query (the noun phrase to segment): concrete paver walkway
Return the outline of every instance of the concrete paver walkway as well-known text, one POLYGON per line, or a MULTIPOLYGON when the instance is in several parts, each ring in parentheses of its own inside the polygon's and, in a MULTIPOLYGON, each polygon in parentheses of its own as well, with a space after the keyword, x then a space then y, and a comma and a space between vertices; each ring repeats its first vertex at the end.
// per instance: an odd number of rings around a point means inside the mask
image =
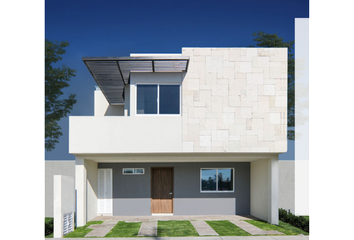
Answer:
POLYGON ((198 220, 194 221, 190 221, 190 222, 194 227, 200 236, 211 235, 219 235, 203 220, 198 220))
POLYGON ((231 220, 229 221, 245 231, 251 234, 252 235, 258 235, 275 234, 283 234, 283 233, 276 231, 266 231, 259 228, 247 222, 238 220, 231 220))
POLYGON ((91 225, 87 227, 93 229, 92 231, 85 235, 85 237, 104 237, 118 222, 118 220, 116 219, 105 220, 102 224, 92 225, 91 225))
POLYGON ((145 221, 143 222, 142 223, 139 232, 137 236, 146 236, 144 237, 153 236, 157 236, 157 221, 145 221))
MULTIPOLYGON (((142 222, 142 224, 138 236, 145 236, 144 240, 204 240, 202 239, 211 240, 304 240, 309 239, 309 236, 297 235, 299 236, 259 236, 259 234, 283 234, 277 231, 264 231, 242 220, 248 220, 257 219, 251 216, 244 216, 234 215, 230 216, 121 216, 117 217, 113 216, 98 216, 90 221, 105 221, 99 225, 92 225, 88 227, 94 229, 84 237, 96 237, 95 240, 103 240, 108 238, 103 238, 119 221, 134 222, 142 222), (157 220, 186 220, 190 221, 201 237, 157 237, 157 220), (218 236, 217 233, 203 220, 228 220, 237 226, 252 234, 254 236, 218 236), (214 233, 209 232, 210 228, 214 233)), ((109 238, 112 240, 141 240, 141 238, 109 238)), ((88 238, 71 238, 77 240, 88 238)))

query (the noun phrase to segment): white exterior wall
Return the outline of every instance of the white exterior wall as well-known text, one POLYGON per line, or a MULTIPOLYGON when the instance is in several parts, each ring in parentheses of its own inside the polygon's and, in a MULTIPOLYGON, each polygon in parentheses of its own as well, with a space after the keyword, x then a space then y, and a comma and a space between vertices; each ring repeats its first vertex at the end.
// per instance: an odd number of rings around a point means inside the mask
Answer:
POLYGON ((183 101, 182 152, 287 152, 287 48, 182 48, 182 55, 190 57, 188 71, 183 81, 183 101))
POLYGON ((124 105, 109 105, 106 99, 103 94, 100 90, 95 90, 94 93, 94 116, 124 116, 124 105))
POLYGON ((303 160, 295 160, 295 210, 294 214, 299 215, 309 215, 309 161, 303 160))
POLYGON ((279 208, 290 210, 293 214, 298 215, 309 215, 309 161, 294 160, 292 161, 279 161, 279 208))
POLYGON ((83 226, 86 224, 87 220, 87 207, 86 209, 87 203, 87 186, 86 188, 87 180, 87 172, 84 163, 84 159, 76 157, 75 164, 75 179, 76 201, 76 226, 78 227, 83 226))
POLYGON ((98 163, 93 161, 88 160, 84 160, 84 164, 87 172, 87 181, 86 185, 87 189, 87 221, 89 221, 95 217, 97 216, 98 212, 98 202, 98 181, 97 176, 98 178, 98 163))
POLYGON ((267 221, 268 209, 268 172, 264 170, 266 170, 268 165, 267 160, 260 160, 251 162, 251 200, 250 204, 251 212, 250 210, 251 215, 255 216, 266 221, 267 221))
MULTIPOLYGON (((45 162, 45 217, 54 217, 53 208, 53 197, 54 183, 53 181, 54 175, 62 175, 75 177, 75 161, 61 160, 54 161, 52 160, 48 160, 46 161, 45 162)), ((73 186, 74 188, 74 184, 73 182, 73 186)))
MULTIPOLYGON (((74 177, 70 176, 54 175, 54 238, 59 238, 63 237, 63 225, 64 215, 69 213, 73 214, 75 211, 75 196, 74 181, 74 177)), ((74 226, 74 220, 71 225, 74 226)))
POLYGON ((309 215, 309 19, 297 18, 295 21, 295 40, 296 44, 295 55, 296 56, 295 63, 295 110, 295 168, 295 215, 309 215))
POLYGON ((70 130, 69 135, 69 153, 75 154, 84 153, 140 153, 163 152, 181 152, 181 117, 157 116, 122 117, 104 116, 86 117, 79 117, 69 117, 70 130))
POLYGON ((117 106, 109 106, 101 91, 95 91, 95 117, 70 117, 69 152, 74 154, 81 153, 123 153, 156 152, 260 152, 279 153, 287 151, 287 48, 182 48, 182 55, 190 57, 187 73, 146 73, 132 72, 130 78, 130 85, 125 87, 125 105, 117 106), (136 83, 182 83, 181 92, 181 115, 175 116, 136 116, 136 83), (129 109, 128 117, 115 118, 112 116, 124 116, 124 109, 129 109))
POLYGON ((69 133, 69 152, 74 154, 81 153, 109 153, 170 152, 181 152, 181 134, 182 119, 181 115, 175 116, 136 116, 136 83, 175 83, 180 84, 182 81, 182 73, 131 73, 130 85, 125 87, 125 105, 110 106, 101 91, 95 90, 95 117, 69 117, 70 130, 69 133), (128 116, 124 116, 124 109, 129 109, 128 116))
POLYGON ((290 211, 295 214, 295 161, 279 161, 279 208, 282 208, 290 211))
POLYGON ((272 224, 278 225, 279 191, 279 163, 278 158, 272 158, 270 159, 262 160, 258 160, 251 162, 251 192, 250 209, 251 215, 266 221, 272 224))
POLYGON ((97 212, 98 186, 98 166, 97 162, 76 157, 75 174, 75 186, 77 198, 77 210, 76 214, 77 222, 77 226, 83 226, 89 221, 93 218, 97 216, 97 212))

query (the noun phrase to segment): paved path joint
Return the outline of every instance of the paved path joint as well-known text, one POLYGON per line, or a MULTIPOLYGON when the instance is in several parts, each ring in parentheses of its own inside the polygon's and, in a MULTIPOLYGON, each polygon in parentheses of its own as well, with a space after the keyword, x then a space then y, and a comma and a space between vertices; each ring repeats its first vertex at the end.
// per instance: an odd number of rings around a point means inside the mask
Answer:
POLYGON ((266 231, 259 228, 245 221, 239 220, 230 220, 230 222, 247 232, 251 234, 252 235, 258 235, 275 234, 284 234, 278 231, 266 231))
POLYGON ((118 222, 118 220, 117 220, 111 219, 113 220, 108 220, 103 222, 102 224, 92 225, 91 225, 87 227, 93 229, 92 231, 85 235, 85 237, 104 237, 118 222))
POLYGON ((197 220, 195 221, 190 221, 191 223, 194 227, 200 236, 211 235, 218 235, 205 221, 201 220, 197 220))
POLYGON ((139 236, 157 236, 157 221, 146 221, 142 222, 138 235, 139 236))

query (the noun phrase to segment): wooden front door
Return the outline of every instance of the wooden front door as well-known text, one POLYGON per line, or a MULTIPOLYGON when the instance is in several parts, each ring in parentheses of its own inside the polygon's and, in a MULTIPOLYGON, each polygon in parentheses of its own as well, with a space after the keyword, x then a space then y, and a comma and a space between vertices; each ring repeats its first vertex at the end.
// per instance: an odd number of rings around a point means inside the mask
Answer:
POLYGON ((173 213, 173 168, 151 168, 151 213, 173 213))

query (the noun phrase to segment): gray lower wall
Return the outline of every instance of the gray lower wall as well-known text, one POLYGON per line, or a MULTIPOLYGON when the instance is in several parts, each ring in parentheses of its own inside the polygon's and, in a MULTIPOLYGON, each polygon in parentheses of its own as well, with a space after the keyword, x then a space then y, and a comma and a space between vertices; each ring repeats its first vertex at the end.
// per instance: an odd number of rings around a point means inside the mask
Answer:
POLYGON ((140 216, 151 215, 151 199, 149 198, 114 198, 113 201, 113 216, 140 216))
MULTIPOLYGON (((174 205, 175 214, 186 215, 196 212, 203 211, 212 215, 219 211, 222 214, 228 214, 232 212, 239 214, 249 214, 250 210, 249 201, 249 163, 196 163, 150 164, 114 164, 98 163, 99 168, 108 167, 112 167, 115 174, 113 189, 114 195, 113 203, 114 215, 150 215, 150 167, 155 166, 170 166, 174 167, 175 181, 180 181, 175 183, 175 194, 174 205), (236 192, 230 196, 230 193, 224 194, 209 194, 199 192, 199 169, 202 167, 227 167, 229 166, 234 167, 236 174, 236 192), (144 167, 147 173, 142 176, 130 176, 121 174, 123 167, 144 167), (126 185, 122 184, 124 181, 128 181, 126 185), (224 208, 221 206, 229 206, 229 208, 224 208), (186 177, 182 176, 185 172, 186 177), (242 179, 248 179, 247 181, 242 179)), ((58 160, 56 161, 45 161, 45 217, 53 217, 53 176, 58 175, 75 176, 75 161, 70 161, 58 160)), ((279 161, 279 208, 289 209, 294 213, 295 205, 295 170, 294 161, 279 161)))
POLYGON ((122 215, 151 215, 150 205, 151 206, 150 192, 151 190, 151 167, 174 167, 174 215, 246 215, 250 214, 250 162, 238 162, 236 163, 136 163, 132 164, 126 163, 99 163, 97 168, 112 168, 113 172, 113 215, 117 216, 122 215), (235 168, 235 192, 231 193, 200 193, 200 168, 227 168, 225 167, 235 168), (145 175, 122 175, 122 168, 145 168, 145 175))
MULTIPOLYGON (((249 212, 238 213, 236 210, 237 209, 236 198, 177 198, 174 200, 175 208, 174 206, 175 215, 236 215, 234 214, 241 215, 249 215, 249 212)), ((245 208, 250 208, 246 206, 242 206, 245 208)), ((246 209, 240 209, 245 210, 246 209)))

